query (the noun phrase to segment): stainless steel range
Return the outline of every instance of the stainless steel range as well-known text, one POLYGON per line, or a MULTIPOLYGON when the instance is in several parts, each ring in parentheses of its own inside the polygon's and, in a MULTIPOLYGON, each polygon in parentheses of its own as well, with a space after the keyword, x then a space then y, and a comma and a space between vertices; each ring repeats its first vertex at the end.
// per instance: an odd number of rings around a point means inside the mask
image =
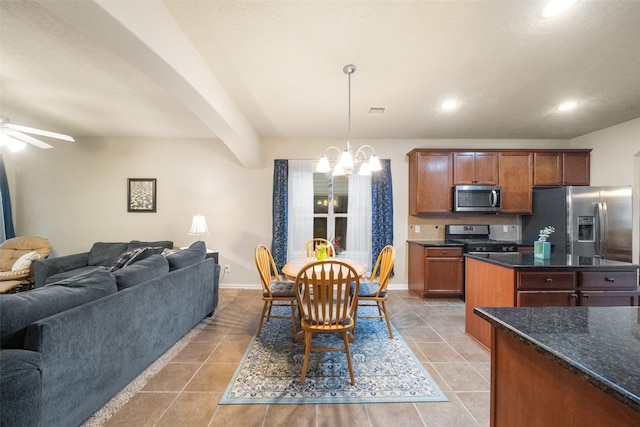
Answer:
POLYGON ((445 238, 446 242, 464 243, 464 253, 497 253, 518 252, 518 247, 514 241, 495 240, 490 238, 490 226, 487 224, 451 224, 445 226, 445 238))

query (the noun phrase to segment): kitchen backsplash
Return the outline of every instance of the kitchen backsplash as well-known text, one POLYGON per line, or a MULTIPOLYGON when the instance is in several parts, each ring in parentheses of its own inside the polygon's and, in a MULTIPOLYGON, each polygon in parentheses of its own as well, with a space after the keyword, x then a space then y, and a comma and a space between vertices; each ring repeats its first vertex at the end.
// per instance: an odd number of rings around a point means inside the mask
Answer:
POLYGON ((509 240, 518 241, 521 237, 521 224, 517 215, 491 215, 477 214, 461 215, 435 216, 423 217, 409 216, 409 227, 407 237, 410 240, 440 240, 445 238, 445 224, 490 224, 490 238, 498 240, 509 240))

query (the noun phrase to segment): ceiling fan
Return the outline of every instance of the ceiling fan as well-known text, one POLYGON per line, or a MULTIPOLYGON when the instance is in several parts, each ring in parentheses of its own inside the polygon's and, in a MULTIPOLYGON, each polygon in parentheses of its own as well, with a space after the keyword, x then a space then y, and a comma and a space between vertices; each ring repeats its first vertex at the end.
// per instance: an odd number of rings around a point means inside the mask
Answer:
POLYGON ((6 144, 12 152, 18 151, 26 147, 26 143, 31 144, 42 149, 49 149, 54 147, 28 134, 38 135, 70 142, 75 142, 73 137, 63 134, 20 125, 12 124, 7 117, 0 115, 0 145, 6 144))

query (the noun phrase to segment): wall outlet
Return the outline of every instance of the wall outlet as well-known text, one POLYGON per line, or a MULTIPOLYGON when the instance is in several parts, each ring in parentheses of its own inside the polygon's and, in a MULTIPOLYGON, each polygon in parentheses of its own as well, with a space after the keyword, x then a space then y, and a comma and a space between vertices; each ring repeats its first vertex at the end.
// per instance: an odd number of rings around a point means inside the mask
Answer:
POLYGON ((226 273, 230 273, 230 266, 231 265, 227 264, 224 267, 224 272, 226 273))
POLYGON ((503 228, 503 232, 505 232, 505 233, 509 231, 509 229, 508 225, 504 225, 503 228))
POLYGON ((414 229, 416 233, 420 233, 421 230, 421 226, 420 225, 416 225, 415 224, 414 229))

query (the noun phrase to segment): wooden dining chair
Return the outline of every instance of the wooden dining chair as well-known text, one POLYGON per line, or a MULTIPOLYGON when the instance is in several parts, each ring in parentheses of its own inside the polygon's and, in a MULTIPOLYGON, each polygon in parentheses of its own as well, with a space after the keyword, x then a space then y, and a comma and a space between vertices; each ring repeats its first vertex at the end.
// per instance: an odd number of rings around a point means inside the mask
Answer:
POLYGON ((302 258, 316 258, 316 247, 321 244, 325 244, 327 247, 327 253, 331 258, 336 254, 334 245, 328 240, 323 238, 314 238, 309 240, 303 245, 302 252, 302 258))
POLYGON ((390 338, 393 338, 393 334, 386 304, 388 294, 387 289, 391 273, 394 266, 395 258, 395 248, 390 245, 386 245, 381 251, 376 261, 370 277, 359 284, 359 292, 353 284, 350 292, 353 295, 357 294, 359 307, 373 306, 377 307, 378 315, 364 315, 356 314, 356 322, 358 318, 377 318, 381 320, 386 319, 388 329, 390 338))
POLYGON ((345 352, 352 386, 355 382, 349 347, 349 332, 354 330, 359 282, 359 276, 351 265, 333 258, 320 261, 314 261, 304 266, 296 278, 296 289, 298 305, 301 316, 301 327, 304 332, 304 356, 300 384, 304 384, 308 365, 310 352, 332 352, 341 351, 345 352), (312 347, 312 340, 313 334, 325 334, 327 333, 338 333, 343 339, 344 347, 312 347), (354 297, 350 298, 350 289, 351 285, 356 291, 354 297))
POLYGON ((290 316, 292 321, 293 337, 295 337, 297 331, 296 310, 296 292, 294 288, 294 282, 289 280, 285 280, 278 272, 273 258, 268 248, 263 245, 258 245, 255 250, 255 263, 259 273, 262 286, 262 297, 264 304, 261 317, 260 322, 256 336, 259 337, 265 319, 278 318, 289 318, 287 316, 272 314, 272 308, 275 306, 288 306, 291 312, 290 316))

